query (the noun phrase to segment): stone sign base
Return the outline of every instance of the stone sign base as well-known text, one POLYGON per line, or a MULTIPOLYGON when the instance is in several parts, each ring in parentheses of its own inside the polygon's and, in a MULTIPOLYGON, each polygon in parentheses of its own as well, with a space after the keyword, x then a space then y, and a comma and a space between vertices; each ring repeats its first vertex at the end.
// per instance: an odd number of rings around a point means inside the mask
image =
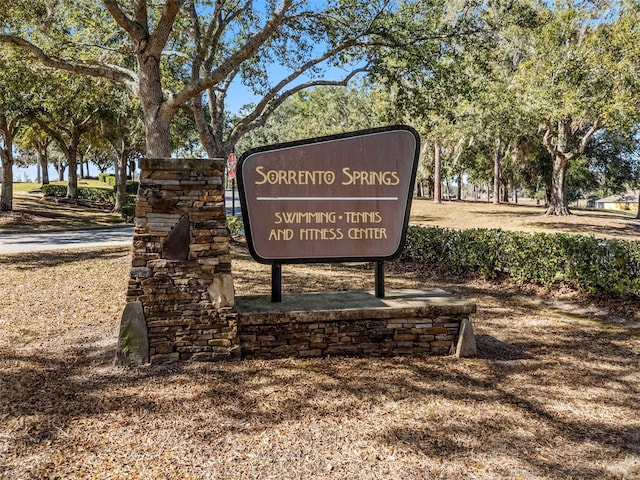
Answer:
POLYGON ((127 303, 123 312, 116 356, 116 365, 130 366, 171 361, 198 360, 205 361, 240 357, 235 319, 233 282, 231 272, 230 240, 226 220, 222 174, 224 167, 224 159, 206 159, 147 158, 140 160, 140 186, 137 194, 135 228, 133 238, 132 261, 127 292, 127 303))
POLYGON ((458 356, 472 356, 475 352, 475 341, 469 318, 476 310, 476 305, 439 289, 387 291, 385 298, 376 298, 372 292, 348 292, 295 294, 284 296, 282 303, 271 303, 268 296, 236 296, 237 324, 243 358, 311 357, 334 356, 387 356, 410 355, 421 356, 454 354, 458 356))

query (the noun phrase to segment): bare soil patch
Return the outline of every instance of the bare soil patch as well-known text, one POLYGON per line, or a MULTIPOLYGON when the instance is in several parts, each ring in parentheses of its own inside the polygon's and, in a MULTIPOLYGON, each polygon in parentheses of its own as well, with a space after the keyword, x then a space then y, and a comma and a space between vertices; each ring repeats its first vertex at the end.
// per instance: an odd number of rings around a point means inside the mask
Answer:
MULTIPOLYGON (((622 301, 595 302, 568 291, 551 293, 478 280, 445 281, 406 266, 390 265, 387 277, 390 288, 439 286, 477 301, 478 313, 473 320, 479 343, 479 358, 459 359, 442 357, 374 359, 340 358, 161 365, 129 370, 113 367, 119 317, 123 307, 130 258, 127 248, 0 256, 0 479, 64 478, 191 479, 290 479, 309 478, 332 479, 631 479, 640 477, 640 346, 638 309, 622 301)), ((373 271, 368 264, 284 266, 284 292, 373 288, 373 271)), ((269 293, 269 268, 252 262, 243 246, 234 244, 234 274, 238 294, 269 293)))

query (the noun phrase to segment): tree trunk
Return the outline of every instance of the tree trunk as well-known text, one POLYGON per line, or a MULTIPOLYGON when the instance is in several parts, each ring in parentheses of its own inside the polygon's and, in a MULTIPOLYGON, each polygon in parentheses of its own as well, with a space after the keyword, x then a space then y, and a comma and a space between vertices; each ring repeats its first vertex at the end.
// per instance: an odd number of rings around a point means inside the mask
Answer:
POLYGON ((501 167, 501 163, 503 155, 501 142, 498 138, 495 143, 494 160, 493 187, 493 204, 500 204, 500 189, 501 167))
POLYGON ((463 181, 462 177, 462 173, 459 173, 458 178, 457 198, 459 200, 463 199, 462 198, 462 181, 463 181))
POLYGON ((502 180, 502 182, 501 182, 503 187, 502 194, 503 202, 505 203, 509 203, 509 193, 508 184, 506 180, 502 180))
POLYGON ((200 141, 207 154, 208 158, 215 158, 216 144, 213 133, 209 124, 206 119, 202 103, 202 94, 198 94, 193 99, 193 103, 192 110, 195 123, 198 133, 200 141))
POLYGON ((0 211, 13 211, 13 167, 14 162, 13 153, 13 143, 14 135, 11 127, 5 116, 0 113, 0 136, 3 141, 3 148, 0 148, 0 154, 2 170, 2 184, 0 192, 0 211))
POLYGON ((128 154, 125 152, 120 154, 117 163, 118 163, 116 171, 116 193, 115 204, 113 210, 116 213, 121 213, 126 203, 127 195, 126 186, 127 188, 127 174, 128 154))
POLYGON ((1 156, 2 158, 2 185, 0 195, 0 211, 12 211, 13 207, 12 201, 13 195, 13 173, 12 169, 13 165, 13 161, 11 151, 7 154, 3 151, 1 156))
POLYGON ((548 193, 549 206, 545 214, 548 215, 552 215, 563 216, 570 215, 566 199, 567 161, 560 156, 555 156, 553 159, 553 165, 551 189, 548 193))
POLYGON ((171 157, 170 126, 170 119, 166 119, 162 116, 158 116, 150 119, 145 119, 146 147, 146 156, 149 158, 166 158, 171 157))
POLYGON ((567 203, 567 196, 566 189, 568 158, 566 154, 569 142, 571 123, 569 119, 565 119, 558 121, 557 143, 555 149, 555 153, 552 153, 552 169, 551 188, 548 195, 549 205, 545 215, 553 215, 562 216, 571 215, 567 203))
POLYGON ((67 158, 68 166, 68 178, 67 195, 67 199, 73 200, 77 200, 78 196, 78 173, 76 153, 70 151, 67 158))
POLYGON ((441 185, 442 181, 441 174, 441 148, 440 144, 436 142, 434 146, 434 184, 433 195, 435 203, 442 203, 442 196, 441 185))
POLYGON ((567 200, 567 176, 568 162, 577 155, 582 154, 593 135, 605 125, 602 120, 596 119, 589 129, 580 138, 576 138, 577 128, 571 118, 565 118, 557 121, 557 138, 556 145, 553 145, 553 126, 549 121, 543 142, 552 157, 553 167, 550 192, 548 192, 549 206, 546 212, 547 215, 570 215, 567 200), (575 140, 576 146, 569 148, 571 139, 575 140))
POLYGON ((151 158, 167 158, 171 156, 170 122, 177 109, 171 107, 164 101, 161 83, 161 77, 159 57, 144 51, 146 40, 140 43, 142 50, 138 53, 139 77, 139 96, 144 117, 146 144, 146 157, 151 158))

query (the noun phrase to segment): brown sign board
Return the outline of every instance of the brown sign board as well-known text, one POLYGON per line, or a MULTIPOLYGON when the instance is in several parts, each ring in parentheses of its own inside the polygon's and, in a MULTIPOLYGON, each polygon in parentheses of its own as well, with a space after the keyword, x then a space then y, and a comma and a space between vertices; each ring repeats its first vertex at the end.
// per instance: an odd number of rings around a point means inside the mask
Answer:
POLYGON ((238 172, 239 190, 246 236, 252 256, 262 264, 390 260, 400 254, 406 234, 419 153, 419 136, 415 130, 406 126, 393 126, 264 147, 248 151, 240 158, 238 172))

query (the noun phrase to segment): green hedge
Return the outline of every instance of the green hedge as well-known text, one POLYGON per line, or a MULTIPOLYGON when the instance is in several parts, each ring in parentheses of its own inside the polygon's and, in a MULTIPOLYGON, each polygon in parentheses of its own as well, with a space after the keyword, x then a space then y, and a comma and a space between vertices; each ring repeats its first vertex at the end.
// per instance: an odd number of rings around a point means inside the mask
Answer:
POLYGON ((479 274, 487 278, 494 278, 504 273, 517 283, 532 283, 549 286, 565 282, 582 292, 594 295, 640 293, 640 241, 631 241, 564 234, 528 233, 478 229, 462 231, 411 226, 408 231, 406 244, 400 260, 423 263, 434 271, 459 275, 479 274))
POLYGON ((99 173, 98 177, 99 181, 106 183, 110 185, 115 185, 115 177, 113 174, 103 173, 99 173))
POLYGON ((244 228, 242 220, 238 216, 227 215, 226 218, 227 227, 232 235, 236 235, 240 233, 244 228))
POLYGON ((121 216, 128 222, 134 221, 135 216, 135 212, 136 202, 137 196, 135 195, 128 194, 125 203, 122 207, 121 212, 121 216))
MULTIPOLYGON (((78 199, 83 200, 99 202, 114 202, 115 198, 114 191, 108 189, 85 187, 78 187, 78 199)), ((49 184, 44 186, 43 184, 42 191, 45 196, 51 196, 61 198, 67 197, 67 186, 63 185, 53 185, 49 184)))
MULTIPOLYGON (((127 180, 126 187, 126 193, 130 195, 137 195, 139 184, 139 182, 130 180, 127 180)), ((114 193, 117 189, 117 188, 114 183, 114 193)))
MULTIPOLYGON (((98 179, 103 182, 113 186, 115 192, 116 188, 116 179, 115 175, 111 174, 103 173, 98 174, 98 179)), ((128 194, 137 194, 139 183, 131 180, 127 180, 126 190, 128 194)))

